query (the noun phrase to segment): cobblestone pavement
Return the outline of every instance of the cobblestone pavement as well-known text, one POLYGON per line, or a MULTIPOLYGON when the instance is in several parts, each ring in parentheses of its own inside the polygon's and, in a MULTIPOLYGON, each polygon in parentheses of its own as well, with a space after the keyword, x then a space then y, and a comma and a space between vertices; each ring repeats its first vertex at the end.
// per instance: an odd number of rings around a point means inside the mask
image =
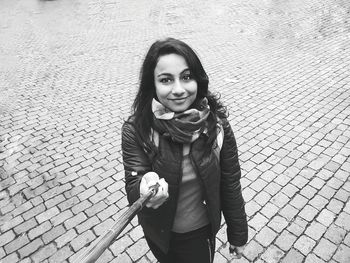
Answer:
MULTIPOLYGON (((249 223, 249 242, 246 247, 243 259, 230 262, 350 263, 350 178, 350 2, 346 0, 235 0, 201 1, 167 0, 163 1, 79 0, 40 1, 36 0, 1 0, 0 5, 0 215, 0 263, 24 262, 72 262, 87 245, 107 229, 128 208, 124 190, 120 130, 124 119, 128 116, 137 85, 140 65, 147 48, 155 39, 171 36, 185 40, 196 49, 211 79, 211 90, 222 93, 222 100, 229 106, 230 118, 238 143, 243 174, 242 183, 249 223)), ((121 236, 103 255, 98 263, 156 262, 143 239, 142 232, 135 218, 121 236)), ((229 262, 224 223, 218 235, 215 263, 229 262)))

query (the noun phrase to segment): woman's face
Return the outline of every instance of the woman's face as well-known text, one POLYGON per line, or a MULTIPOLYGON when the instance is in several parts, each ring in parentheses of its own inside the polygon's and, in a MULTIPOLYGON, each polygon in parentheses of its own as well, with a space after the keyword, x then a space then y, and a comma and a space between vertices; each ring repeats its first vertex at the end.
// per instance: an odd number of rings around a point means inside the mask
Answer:
POLYGON ((154 80, 155 84, 156 92, 159 102, 169 109, 174 112, 181 112, 187 110, 192 104, 195 100, 197 95, 197 82, 193 78, 188 66, 185 60, 182 56, 175 54, 168 54, 166 55, 160 56, 157 64, 154 71, 154 80))

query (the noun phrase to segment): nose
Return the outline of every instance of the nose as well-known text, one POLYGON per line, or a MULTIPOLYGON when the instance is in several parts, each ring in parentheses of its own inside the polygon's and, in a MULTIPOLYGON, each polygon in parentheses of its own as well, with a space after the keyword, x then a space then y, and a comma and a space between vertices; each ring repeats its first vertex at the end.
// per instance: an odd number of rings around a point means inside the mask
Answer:
POLYGON ((178 80, 177 79, 174 83, 172 90, 172 94, 176 96, 182 96, 185 92, 185 90, 182 85, 180 81, 178 80))

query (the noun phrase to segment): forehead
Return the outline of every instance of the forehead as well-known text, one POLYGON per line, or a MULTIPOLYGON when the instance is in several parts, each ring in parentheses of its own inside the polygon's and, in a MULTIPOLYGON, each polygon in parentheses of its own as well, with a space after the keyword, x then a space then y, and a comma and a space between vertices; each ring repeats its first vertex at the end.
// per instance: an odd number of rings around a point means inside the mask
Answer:
POLYGON ((188 66, 186 60, 182 56, 175 54, 169 54, 161 56, 160 56, 155 68, 155 73, 161 73, 165 72, 170 73, 179 73, 186 69, 188 69, 188 66))

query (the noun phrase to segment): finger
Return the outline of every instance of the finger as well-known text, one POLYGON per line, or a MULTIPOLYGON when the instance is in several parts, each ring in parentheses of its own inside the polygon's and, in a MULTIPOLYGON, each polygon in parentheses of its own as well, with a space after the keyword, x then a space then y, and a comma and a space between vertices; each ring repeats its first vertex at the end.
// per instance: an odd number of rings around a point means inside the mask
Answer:
POLYGON ((153 207, 155 206, 158 205, 160 199, 162 199, 162 188, 163 187, 159 186, 158 190, 155 195, 151 198, 150 197, 149 204, 153 207))
POLYGON ((235 259, 238 259, 242 257, 242 251, 237 247, 231 245, 229 249, 231 257, 235 259))
POLYGON ((168 190, 168 184, 164 179, 163 177, 160 181, 161 186, 162 185, 164 195, 167 199, 169 197, 168 190))
POLYGON ((146 181, 148 185, 151 184, 153 184, 159 180, 159 177, 157 173, 153 172, 147 172, 143 177, 146 181))
POLYGON ((148 191, 149 188, 148 188, 146 180, 145 181, 142 177, 140 185, 140 195, 145 195, 148 191))
POLYGON ((240 254, 235 253, 230 255, 232 255, 232 258, 238 259, 242 257, 242 255, 240 254))
POLYGON ((162 179, 158 182, 160 186, 159 192, 157 193, 159 193, 157 197, 163 202, 167 199, 169 195, 168 194, 168 185, 164 179, 162 179))

